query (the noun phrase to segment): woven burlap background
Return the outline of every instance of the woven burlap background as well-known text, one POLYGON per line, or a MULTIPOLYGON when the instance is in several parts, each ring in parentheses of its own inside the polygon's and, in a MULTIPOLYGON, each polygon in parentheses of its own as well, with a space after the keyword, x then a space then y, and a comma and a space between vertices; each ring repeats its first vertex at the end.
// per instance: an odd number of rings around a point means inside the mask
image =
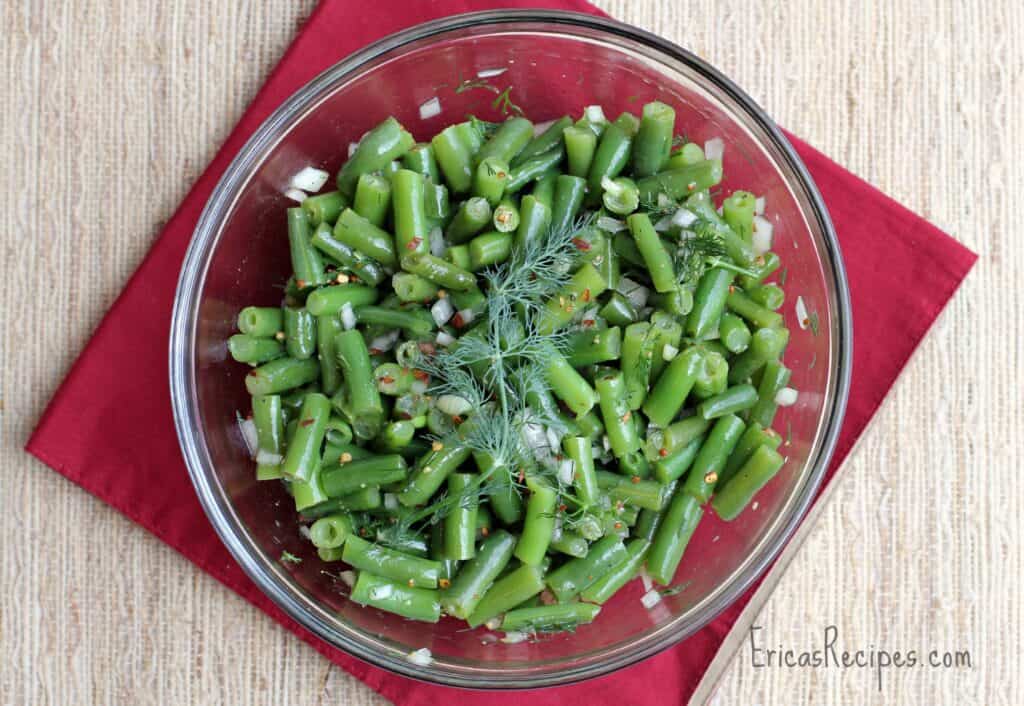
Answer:
MULTIPOLYGON (((850 648, 970 650, 972 669, 888 670, 881 692, 870 670, 754 669, 746 645, 724 667, 713 704, 1015 704, 1021 699, 1022 450, 1024 367, 1020 206, 1024 183, 1024 8, 1017 0, 602 0, 609 13, 691 47, 731 76, 783 124, 981 253, 980 263, 915 357, 852 458, 802 548, 757 618, 766 642, 806 650, 820 645, 825 625, 835 625, 850 648)), ((0 4, 0 114, 2 278, 2 458, 0 468, 0 702, 6 704, 384 704, 383 700, 145 532, 22 452, 22 446, 48 398, 161 227, 215 151, 315 3, 311 0, 149 2, 142 0, 9 0, 0 4)))

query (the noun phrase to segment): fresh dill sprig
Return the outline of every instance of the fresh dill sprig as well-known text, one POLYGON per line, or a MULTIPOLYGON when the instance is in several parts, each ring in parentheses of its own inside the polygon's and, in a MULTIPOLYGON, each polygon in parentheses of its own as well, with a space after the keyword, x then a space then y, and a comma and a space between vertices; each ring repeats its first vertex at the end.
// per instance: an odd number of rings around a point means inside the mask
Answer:
POLYGON ((512 86, 508 86, 498 94, 492 103, 492 108, 500 110, 503 115, 508 115, 511 113, 518 116, 522 116, 524 112, 520 106, 511 101, 511 96, 512 86))
POLYGON ((500 92, 498 88, 489 83, 485 78, 477 78, 461 79, 460 75, 460 81, 453 90, 457 95, 469 90, 480 89, 487 90, 496 94, 500 92))
POLYGON ((468 115, 468 120, 473 128, 474 128, 483 140, 487 140, 497 129, 499 127, 500 123, 483 120, 472 115, 468 115))
POLYGON ((281 555, 279 560, 283 563, 299 564, 302 563, 303 559, 287 551, 282 551, 281 555))
POLYGON ((722 239, 715 230, 714 225, 705 220, 701 219, 692 224, 689 228, 692 232, 693 236, 682 239, 675 255, 675 269, 679 283, 684 286, 694 286, 703 274, 713 259, 719 259, 727 254, 722 239))
POLYGON ((681 583, 659 590, 660 595, 664 597, 673 596, 678 594, 686 590, 693 581, 686 581, 681 583))

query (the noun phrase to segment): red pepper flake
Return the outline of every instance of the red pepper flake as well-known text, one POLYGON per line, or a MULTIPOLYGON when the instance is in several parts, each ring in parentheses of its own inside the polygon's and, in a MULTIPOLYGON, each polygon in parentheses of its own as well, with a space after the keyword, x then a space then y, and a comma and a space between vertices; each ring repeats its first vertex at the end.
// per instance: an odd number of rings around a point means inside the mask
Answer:
POLYGON ((257 369, 253 369, 248 372, 247 375, 255 377, 259 377, 259 373, 257 369))
POLYGON ((417 249, 423 241, 422 237, 417 236, 412 238, 406 246, 406 249, 413 251, 417 249))
POLYGON ((376 348, 369 348, 368 353, 372 356, 380 355, 382 352, 380 349, 376 348))
POLYGON ((810 319, 805 317, 802 321, 802 325, 806 328, 810 325, 810 319))
POLYGON ((596 322, 595 321, 594 319, 585 319, 581 322, 584 327, 589 327, 587 328, 594 326, 596 322))
POLYGON ((623 526, 622 522, 618 521, 616 521, 613 526, 615 530, 620 530, 623 526))
POLYGON ((521 484, 525 479, 525 470, 522 468, 520 468, 518 474, 518 480, 521 484))
POLYGON ((461 312, 458 312, 452 317, 451 322, 455 328, 460 329, 465 325, 461 312))
POLYGON ((486 527, 482 527, 481 530, 481 534, 484 538, 489 536, 489 529, 486 527))
POLYGON ((303 427, 307 427, 313 424, 315 420, 311 418, 300 421, 300 426, 303 427))
POLYGON ((459 425, 463 423, 463 418, 459 415, 452 415, 452 420, 455 425, 459 425))
POLYGON ((413 376, 418 380, 423 382, 427 382, 430 378, 428 373, 422 370, 416 369, 418 370, 413 370, 413 376))
POLYGON ((571 241, 576 248, 581 251, 585 252, 590 250, 592 246, 588 241, 582 238, 578 237, 574 237, 571 241))
POLYGON ((634 485, 639 483, 641 479, 638 475, 635 475, 631 477, 631 481, 634 485))
POLYGON ((296 284, 297 288, 302 289, 306 287, 306 283, 304 280, 298 279, 300 280, 296 280, 296 284))
POLYGON ((560 504, 558 509, 559 509, 560 512, 565 512, 567 509, 567 505, 565 504, 560 504))
POLYGON ((658 454, 661 457, 666 457, 669 453, 667 448, 663 447, 659 449, 658 454))
POLYGON ((587 302, 591 301, 591 292, 590 288, 586 288, 582 293, 581 297, 582 301, 587 302))
POLYGON ((449 587, 451 583, 449 579, 445 578, 441 578, 437 581, 440 588, 445 589, 449 587))
POLYGON ((728 290, 730 294, 735 292, 736 290, 735 286, 730 284, 728 290))
POLYGON ((380 382, 384 384, 391 384, 395 382, 395 377, 388 375, 384 375, 379 378, 380 382))
POLYGON ((628 422, 631 418, 631 411, 627 411, 621 418, 622 422, 628 422))

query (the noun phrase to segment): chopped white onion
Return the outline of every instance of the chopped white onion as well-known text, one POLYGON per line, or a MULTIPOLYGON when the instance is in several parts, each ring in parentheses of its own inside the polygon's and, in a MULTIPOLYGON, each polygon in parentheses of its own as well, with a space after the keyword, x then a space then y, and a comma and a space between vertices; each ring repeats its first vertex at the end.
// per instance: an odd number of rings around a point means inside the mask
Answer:
POLYGON ((437 408, 444 413, 450 416, 454 416, 466 414, 472 409, 472 405, 470 401, 463 397, 456 395, 446 394, 438 397, 436 403, 437 408))
POLYGON ((775 394, 774 402, 780 406, 786 407, 795 404, 798 398, 798 392, 796 389, 788 387, 784 387, 775 394))
POLYGON ((239 416, 238 425, 248 452, 251 459, 256 456, 258 445, 258 438, 254 421, 251 419, 244 419, 239 416))
POLYGON ((568 458, 563 458, 563 460, 559 462, 557 469, 557 474, 559 482, 563 485, 567 486, 572 485, 575 472, 575 464, 573 460, 568 458))
POLYGON ((646 609, 650 610, 662 600, 662 594, 656 589, 652 588, 645 593, 641 598, 641 602, 646 609))
POLYGON ((609 439, 608 435, 602 435, 602 444, 605 452, 610 451, 611 447, 610 439, 609 439))
POLYGON ((292 178, 290 184, 293 188, 312 193, 318 192, 327 182, 330 176, 328 172, 308 165, 301 170, 292 178))
POLYGON ((415 394, 423 394, 427 392, 429 386, 427 382, 420 380, 415 380, 411 383, 410 390, 415 394))
POLYGON ((755 204, 755 215, 763 215, 765 211, 766 205, 766 199, 764 196, 756 197, 755 204))
POLYGON ((443 257, 448 248, 447 244, 443 236, 443 232, 439 226, 435 226, 428 234, 428 242, 431 254, 436 257, 443 257))
POLYGON ((597 219, 596 223, 597 227, 611 233, 617 233, 627 229, 627 225, 623 221, 607 216, 602 216, 597 219))
POLYGON ((359 142, 350 142, 348 146, 348 157, 352 157, 355 153, 359 146, 359 142))
POLYGON ((697 216, 686 208, 680 208, 671 218, 672 224, 682 228, 687 228, 698 220, 697 216))
POLYGON ((562 538, 563 532, 563 517, 561 514, 557 514, 554 521, 554 526, 552 530, 551 537, 551 542, 558 542, 562 538))
POLYGON ((431 315, 438 326, 443 326, 451 319, 455 312, 454 308, 449 299, 446 297, 437 299, 430 309, 431 315))
POLYGON ((554 124, 555 120, 549 120, 540 123, 536 123, 533 128, 533 132, 534 136, 538 136, 542 134, 554 124))
POLYGON ((598 124, 609 122, 608 121, 601 105, 591 105, 584 108, 584 117, 588 122, 598 124))
POLYGON ((349 570, 344 570, 339 573, 339 578, 350 588, 354 586, 356 580, 356 576, 354 572, 349 570))
POLYGON ((427 648, 421 648, 411 652, 405 657, 408 661, 419 666, 429 666, 433 660, 431 651, 427 648))
POLYGON ((499 616, 490 619, 484 623, 485 627, 490 630, 496 630, 500 627, 502 620, 501 616, 499 616))
POLYGON ((621 277, 617 286, 616 290, 623 295, 637 308, 642 308, 646 305, 650 291, 642 285, 626 277, 621 277))
POLYGON ((657 199, 657 206, 661 209, 667 208, 671 203, 671 199, 667 194, 663 192, 659 192, 657 199))
POLYGON ((305 539, 311 540, 311 534, 310 529, 308 525, 300 525, 298 531, 301 537, 305 539))
POLYGON ((350 330, 356 327, 357 319, 352 304, 349 302, 345 302, 341 308, 340 313, 341 322, 345 330, 350 330))
POLYGON ((444 347, 448 347, 453 344, 454 344, 456 340, 455 337, 444 331, 440 331, 436 336, 436 340, 437 344, 444 347))
POLYGON ((426 120, 441 114, 441 104, 438 98, 436 96, 419 105, 419 114, 421 120, 426 120))
POLYGON ((810 322, 807 309, 802 296, 798 296, 795 305, 795 310, 799 327, 803 330, 807 329, 810 322))
POLYGON ((391 350, 397 342, 401 334, 400 329, 395 329, 373 339, 368 346, 370 350, 375 350, 379 352, 386 352, 391 350))
POLYGON ((280 454, 276 454, 262 450, 258 450, 256 456, 256 460, 258 464, 271 466, 278 465, 283 462, 283 456, 280 454))
POLYGON ((679 349, 671 344, 667 344, 663 347, 662 356, 663 360, 670 361, 674 359, 679 353, 679 349))
POLYGON ((725 145, 723 140, 720 138, 714 138, 705 142, 704 147, 705 158, 709 160, 715 159, 720 160, 723 158, 725 145))
POLYGON ((530 637, 527 633, 518 631, 512 631, 507 633, 501 638, 501 642, 508 644, 516 644, 526 640, 530 637))
POLYGON ((399 506, 399 502, 396 494, 392 493, 385 493, 383 496, 383 503, 385 508, 389 510, 396 510, 399 506))
POLYGON ((477 71, 477 77, 482 78, 489 78, 498 76, 506 72, 508 70, 507 66, 502 68, 484 69, 477 71))
POLYGON ((771 222, 761 216, 755 216, 753 220, 752 248, 756 255, 762 255, 770 250, 772 246, 772 242, 774 226, 771 222))
POLYGON ((645 593, 651 590, 653 586, 653 581, 645 568, 640 571, 640 576, 645 593))
POLYGON ((550 427, 545 428, 545 433, 548 449, 553 452, 555 450, 559 448, 561 442, 561 438, 558 432, 554 429, 550 427))
POLYGON ((528 422, 522 426, 522 435, 527 446, 535 452, 545 451, 549 448, 549 444, 545 429, 542 425, 536 422, 528 422))
POLYGON ((666 215, 659 219, 654 225, 655 232, 668 232, 674 224, 673 221, 673 217, 666 215))
POLYGON ((300 204, 309 196, 303 191, 296 188, 289 188, 284 193, 285 197, 300 204))
POLYGON ((476 315, 473 310, 468 308, 466 309, 462 309, 457 312, 461 320, 462 326, 467 326, 472 323, 476 315))

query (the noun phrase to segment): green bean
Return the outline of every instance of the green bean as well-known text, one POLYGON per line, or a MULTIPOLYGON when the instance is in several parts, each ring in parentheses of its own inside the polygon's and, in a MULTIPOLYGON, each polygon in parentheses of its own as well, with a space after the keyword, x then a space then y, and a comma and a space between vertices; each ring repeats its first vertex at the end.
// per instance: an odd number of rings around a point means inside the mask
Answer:
POLYGON ((621 329, 618 325, 605 329, 585 329, 570 335, 566 349, 566 358, 571 365, 576 368, 582 368, 599 363, 617 360, 620 356, 621 350, 621 329))
POLYGON ((627 217, 627 223, 645 263, 656 290, 662 293, 672 291, 677 288, 676 278, 671 258, 646 213, 637 213, 627 217))
POLYGON ((352 518, 346 513, 337 513, 322 517, 312 524, 309 529, 310 538, 313 544, 319 549, 336 549, 341 547, 353 532, 352 518))
POLYGON ((284 430, 281 397, 277 395, 256 395, 252 399, 253 419, 257 434, 257 447, 259 452, 272 455, 281 455, 284 447, 284 430))
POLYGON ((326 468, 322 470, 321 481, 325 493, 330 497, 346 496, 370 486, 382 486, 403 481, 408 473, 406 462, 399 454, 379 455, 348 461, 335 468, 326 468))
POLYGON ((662 294, 660 293, 652 293, 648 303, 682 321, 684 321, 693 308, 693 291, 687 288, 681 287, 674 291, 662 294))
POLYGON ((505 614, 499 629, 509 632, 524 632, 530 634, 570 630, 581 624, 591 623, 601 610, 599 606, 587 603, 541 605, 511 610, 505 614))
POLYGON ((514 197, 506 197, 501 200, 493 211, 492 220, 495 230, 502 233, 512 233, 516 231, 520 224, 520 213, 518 205, 514 197))
POLYGON ((482 230, 491 222, 492 210, 487 200, 481 197, 472 197, 464 202, 458 209, 448 227, 446 234, 447 239, 454 244, 460 244, 466 242, 482 230))
POLYGON ((551 228, 553 232, 565 232, 571 228, 582 206, 588 183, 582 178, 562 174, 556 179, 552 205, 551 228))
POLYGON ((742 319, 730 312, 723 313, 719 322, 719 331, 721 343, 732 353, 739 354, 746 350, 749 346, 751 338, 751 332, 742 319))
POLYGON ((563 136, 567 158, 567 170, 570 175, 583 178, 587 177, 596 149, 598 140, 594 132, 585 127, 578 127, 572 126, 565 129, 563 136))
POLYGON ((729 370, 728 379, 731 384, 737 384, 745 381, 770 361, 778 358, 782 353, 789 339, 789 330, 782 328, 760 328, 753 334, 749 349, 735 358, 729 370))
POLYGON ((401 309, 395 309, 383 306, 366 305, 355 308, 355 314, 358 322, 362 324, 382 326, 389 329, 400 328, 412 337, 424 337, 430 335, 435 328, 435 322, 427 310, 419 307, 408 307, 401 309))
POLYGON ((686 328, 687 334, 696 339, 703 339, 712 335, 721 317, 726 305, 727 299, 730 295, 729 289, 734 274, 722 268, 715 267, 707 270, 700 279, 694 297, 693 309, 687 319, 686 328))
POLYGON ((602 203, 607 210, 617 215, 623 216, 633 213, 639 206, 639 191, 634 181, 625 177, 611 179, 606 177, 601 184, 603 190, 602 203))
POLYGON ((228 339, 228 351, 234 360, 241 363, 256 364, 265 363, 285 355, 285 348, 280 341, 273 338, 258 338, 244 334, 235 334, 228 339))
POLYGON ((400 453, 415 458, 420 452, 418 445, 414 444, 414 437, 417 426, 410 420, 396 420, 388 423, 384 426, 374 443, 374 448, 383 453, 400 453))
POLYGON ((320 393, 310 393, 305 396, 294 437, 289 441, 282 466, 282 471, 288 476, 307 481, 315 470, 319 467, 321 446, 324 440, 326 425, 330 415, 330 400, 320 393))
POLYGON ((640 478, 636 476, 629 477, 620 474, 597 470, 596 475, 599 487, 603 490, 608 492, 610 498, 614 501, 618 501, 638 507, 657 511, 663 507, 668 495, 667 486, 655 481, 640 478))
POLYGON ((250 306, 242 309, 239 313, 237 320, 237 327, 241 333, 253 338, 273 338, 283 330, 283 314, 281 309, 276 307, 260 307, 250 306))
POLYGON ((496 157, 488 157, 480 161, 475 171, 471 192, 474 197, 485 199, 492 209, 498 204, 504 192, 506 183, 509 177, 509 168, 508 163, 496 157))
POLYGON ((447 479, 448 492, 450 497, 458 499, 456 506, 444 519, 444 553, 446 558, 461 560, 472 558, 475 554, 476 519, 478 511, 478 500, 473 492, 478 486, 477 478, 474 474, 460 473, 451 473, 447 479))
MULTIPOLYGON (((379 285, 387 276, 382 266, 371 258, 354 250, 334 237, 332 225, 322 222, 316 229, 312 237, 313 246, 336 261, 344 269, 353 276, 371 286, 379 285)), ((338 279, 335 273, 336 282, 344 283, 343 279, 338 279)))
POLYGON ((392 278, 392 287, 399 299, 403 302, 416 302, 423 303, 434 300, 437 296, 438 288, 435 284, 424 278, 410 273, 398 272, 392 278))
POLYGON ((586 414, 573 420, 576 427, 576 433, 591 440, 598 438, 604 431, 603 425, 599 417, 593 409, 586 414))
POLYGON ((428 239, 430 228, 425 209, 425 198, 426 182, 423 176, 410 170, 403 169, 395 172, 392 181, 393 186, 395 247, 399 257, 405 256, 411 253, 425 253, 429 251, 428 239))
POLYGON ((513 485, 509 470, 506 466, 498 466, 492 455, 478 451, 473 453, 475 463, 482 476, 491 478, 496 477, 502 481, 497 489, 491 489, 488 496, 491 508, 494 513, 503 524, 510 525, 517 523, 521 519, 523 509, 521 499, 517 490, 513 485))
POLYGON ((776 451, 767 445, 757 447, 748 460, 713 499, 712 504, 716 512, 723 520, 730 521, 738 516, 758 491, 772 479, 785 463, 785 459, 776 451))
POLYGON ((705 155, 701 146, 692 142, 688 142, 672 153, 666 166, 670 169, 696 164, 705 161, 705 155))
POLYGON ((703 509, 700 503, 680 486, 675 492, 666 510, 654 536, 646 560, 648 574, 657 583, 667 585, 672 582, 686 548, 703 514, 703 509))
POLYGON ((436 184, 428 180, 425 184, 424 203, 424 212, 431 227, 436 227, 444 230, 452 215, 448 188, 441 184, 436 184))
POLYGON ((620 125, 612 123, 605 130, 600 139, 587 175, 587 183, 591 195, 590 202, 596 204, 600 199, 602 180, 606 178, 616 178, 628 163, 631 155, 632 139, 620 125))
POLYGON ((530 182, 541 177, 554 168, 561 162, 564 156, 564 148, 559 147, 521 162, 511 170, 509 178, 505 186, 505 194, 511 194, 516 193, 530 182))
POLYGON ((246 387, 250 395, 261 395, 276 394, 305 385, 317 379, 320 372, 318 362, 311 360, 302 360, 285 357, 275 359, 249 371, 245 379, 246 387))
POLYGON ((783 316, 758 304, 741 291, 733 291, 727 296, 726 304, 729 310, 742 317, 758 328, 774 328, 781 327, 783 322, 783 316))
POLYGON ((637 451, 640 447, 640 442, 635 425, 632 421, 623 374, 617 371, 607 370, 598 374, 595 381, 603 423, 613 452, 617 458, 621 459, 637 451))
POLYGON ((745 268, 753 264, 755 256, 750 243, 730 228, 718 213, 707 191, 700 191, 689 197, 686 201, 686 207, 710 226, 721 241, 727 255, 733 260, 735 264, 745 268))
POLYGON ((326 501, 327 497, 324 493, 321 486, 319 477, 320 471, 317 463, 307 482, 296 478, 291 480, 290 487, 292 493, 296 511, 300 512, 306 509, 320 504, 326 501))
POLYGON ((624 545, 620 538, 613 536, 607 536, 594 543, 584 557, 573 559, 547 575, 545 581, 558 600, 563 603, 574 597, 587 588, 628 556, 624 545))
POLYGON ((344 376, 345 384, 332 401, 350 424, 356 437, 362 439, 372 439, 378 432, 383 422, 384 414, 383 405, 372 374, 372 366, 366 344, 361 333, 355 329, 339 333, 335 338, 335 348, 336 356, 344 376))
POLYGON ((470 457, 470 448, 460 443, 444 443, 438 442, 430 453, 420 458, 413 473, 404 489, 398 495, 398 500, 403 506, 410 507, 425 503, 440 487, 451 473, 470 457))
POLYGON ((522 252, 529 244, 538 243, 547 231, 550 223, 551 215, 549 208, 539 201, 532 194, 522 197, 520 212, 520 223, 516 232, 515 247, 516 252, 522 252))
POLYGON ((440 184, 440 172, 437 165, 432 145, 428 143, 416 143, 402 158, 402 163, 405 168, 420 174, 435 184, 440 184))
POLYGON ((555 525, 555 515, 558 493, 542 480, 528 477, 527 482, 530 494, 526 504, 526 513, 522 531, 514 552, 515 556, 526 565, 536 566, 540 564, 549 545, 555 525))
POLYGON ((408 587, 416 587, 432 589, 437 587, 441 567, 440 562, 420 557, 368 542, 356 536, 349 536, 345 542, 343 560, 351 566, 361 572, 368 572, 380 577, 391 579, 408 587))
POLYGON ((656 379, 667 366, 666 349, 670 349, 675 352, 667 357, 670 359, 675 357, 682 343, 682 325, 672 316, 664 312, 655 310, 650 314, 651 331, 653 342, 651 373, 651 379, 656 379))
POLYGON ((648 321, 631 324, 626 327, 623 335, 621 367, 627 392, 627 402, 630 410, 640 409, 648 393, 655 337, 652 333, 652 327, 648 321))
POLYGON ((696 192, 712 188, 721 182, 723 174, 721 160, 704 160, 698 163, 666 170, 638 180, 637 185, 639 189, 641 202, 656 203, 659 194, 664 194, 671 199, 678 201, 696 192))
POLYGON ((723 218, 730 228, 747 242, 752 241, 753 227, 753 221, 756 205, 756 198, 752 193, 745 191, 735 191, 722 202, 723 218))
POLYGON ((469 191, 472 183, 472 169, 474 152, 473 145, 467 141, 465 131, 460 129, 460 125, 454 125, 444 129, 430 141, 441 172, 451 191, 455 194, 463 194, 469 191))
POLYGON ((504 232, 492 231, 478 235, 471 240, 468 245, 470 261, 470 270, 477 271, 501 263, 508 259, 512 252, 514 236, 510 233, 504 232))
POLYGON ((704 400, 724 392, 728 388, 729 365, 724 355, 716 350, 707 349, 703 360, 704 364, 698 375, 693 388, 693 396, 700 400, 704 400))
POLYGON ((447 261, 460 268, 469 271, 472 265, 468 245, 456 245, 448 248, 445 257, 447 261))
POLYGON ((310 225, 305 211, 301 208, 290 208, 287 212, 289 244, 292 264, 297 286, 301 289, 322 284, 327 280, 323 263, 318 251, 312 246, 310 225))
POLYGON ((548 152, 562 144, 564 130, 572 125, 572 119, 568 116, 563 116, 555 121, 539 135, 533 138, 519 154, 511 161, 514 167, 532 158, 548 152))
POLYGON ((753 407, 758 400, 758 393, 752 385, 742 384, 729 388, 723 392, 706 399, 698 406, 698 413, 706 419, 713 419, 729 414, 734 414, 753 407))
POLYGON ((307 299, 306 306, 307 311, 314 316, 337 315, 346 304, 355 307, 365 306, 376 302, 378 297, 378 290, 372 287, 350 284, 343 284, 320 288, 311 293, 307 299))
MULTIPOLYGON (((629 454, 619 459, 619 473, 630 477, 637 477, 643 480, 651 475, 651 466, 647 458, 643 453, 637 451, 629 454)), ((639 414, 634 419, 634 424, 638 429, 638 433, 641 426, 639 423, 640 419, 639 414)))
POLYGON ((309 196, 303 200, 301 207, 306 213, 310 223, 314 227, 324 224, 333 224, 342 210, 349 205, 348 199, 339 191, 332 191, 321 194, 309 196))
POLYGON ((672 107, 657 101, 643 105, 639 128, 636 136, 632 160, 634 174, 638 177, 646 177, 659 172, 666 166, 672 146, 675 121, 675 111, 672 107))
POLYGON ((543 335, 552 333, 568 324, 573 317, 577 305, 581 304, 585 305, 600 296, 606 288, 606 284, 598 271, 590 264, 586 264, 578 270, 561 290, 547 302, 537 321, 537 332, 543 335))
POLYGON ((537 178, 531 195, 536 199, 538 203, 543 204, 550 211, 553 205, 554 190, 559 172, 554 167, 537 178))
POLYGON ((659 457, 654 463, 653 470, 654 477, 661 483, 669 483, 683 476, 695 460, 704 441, 704 437, 699 437, 692 440, 687 444, 678 448, 671 452, 667 452, 663 457, 659 457))
POLYGON ((785 300, 785 294, 781 287, 773 284, 761 284, 746 289, 744 293, 753 301, 757 304, 769 310, 776 311, 781 308, 785 300))
POLYGON ((479 601, 476 607, 467 618, 467 623, 474 628, 528 600, 544 590, 544 566, 524 564, 496 580, 479 601))
POLYGON ((381 227, 386 221, 390 208, 392 192, 392 185, 390 181, 379 175, 367 173, 360 175, 357 184, 352 207, 354 211, 377 227, 381 227))
POLYGON ((577 533, 563 529, 557 536, 553 538, 549 547, 549 551, 553 551, 573 557, 582 557, 586 556, 589 546, 587 540, 577 533))
POLYGON ((339 508, 354 512, 376 510, 382 506, 382 495, 379 486, 369 486, 351 494, 337 498, 339 504, 339 508))
POLYGON ((755 258, 749 269, 755 273, 754 277, 747 275, 741 275, 739 280, 741 285, 745 290, 755 286, 763 281, 781 267, 781 261, 778 255, 772 252, 768 252, 755 258))
POLYGON ((627 297, 618 292, 613 292, 611 296, 604 306, 599 310, 599 315, 610 324, 619 327, 628 325, 635 322, 639 318, 636 309, 627 297))
POLYGON ((697 379, 699 369, 703 362, 703 354, 698 348, 692 347, 675 357, 657 380, 651 389, 643 405, 643 411, 652 423, 666 428, 678 414, 697 379))
POLYGON ((384 394, 395 396, 407 395, 410 391, 415 380, 415 376, 411 368, 394 363, 385 363, 376 367, 373 374, 379 391, 384 394))
POLYGON ((325 435, 325 439, 329 444, 342 445, 347 445, 351 443, 354 437, 350 426, 344 420, 337 416, 332 415, 328 420, 325 435))
POLYGON ((686 446, 694 440, 701 438, 710 427, 712 423, 695 414, 665 427, 660 433, 649 434, 648 439, 648 456, 654 458, 664 457, 686 446))
POLYGON ((614 247, 614 242, 611 236, 606 234, 597 248, 597 254, 592 263, 597 269, 609 288, 615 289, 619 284, 621 274, 620 269, 619 257, 614 247))
POLYGON ((337 316, 331 314, 317 316, 317 333, 318 355, 320 370, 320 381, 323 392, 328 395, 334 395, 341 384, 341 373, 337 358, 334 344, 335 338, 343 329, 341 322, 337 316))
POLYGON ((287 354, 293 358, 302 359, 310 358, 316 350, 316 321, 314 316, 306 310, 288 307, 284 308, 284 329, 287 354))
POLYGON ((363 174, 383 170, 391 161, 401 158, 414 144, 414 140, 395 118, 389 117, 364 136, 359 143, 355 151, 344 164, 337 177, 337 187, 344 195, 351 197, 355 192, 358 179, 363 174))
POLYGON ((339 216, 334 229, 334 235, 337 240, 351 248, 379 262, 385 266, 392 266, 396 264, 397 260, 394 241, 391 235, 376 226, 351 209, 345 209, 339 216))
POLYGON ((497 530, 490 533, 481 545, 474 557, 463 565, 452 580, 450 586, 441 593, 441 604, 447 614, 466 620, 477 608, 492 585, 511 560, 516 540, 515 536, 503 530, 497 530))
POLYGON ((533 123, 527 119, 520 117, 511 117, 500 124, 487 141, 480 149, 477 157, 479 162, 492 158, 507 163, 511 162, 533 140, 533 123))
POLYGON ((565 357, 555 350, 550 350, 545 355, 545 373, 547 381, 553 393, 577 416, 581 416, 587 413, 597 402, 598 398, 597 394, 587 381, 577 372, 565 357))
MULTIPOLYGON (((439 622, 440 614, 439 596, 438 591, 410 586, 404 583, 373 575, 367 571, 360 571, 350 596, 350 600, 357 604, 369 606, 415 620, 433 623, 439 622)), ((350 544, 346 543, 346 554, 350 544)))
POLYGON ((464 291, 476 287, 476 278, 472 273, 440 258, 426 253, 416 253, 409 255, 404 255, 401 261, 402 269, 425 278, 439 285, 448 289, 464 291))
POLYGON ((716 488, 723 488, 749 458, 758 447, 763 445, 777 450, 782 441, 781 436, 772 429, 766 429, 756 421, 751 421, 749 425, 734 449, 716 483, 716 488))
POLYGON ((780 390, 787 386, 793 372, 779 361, 773 360, 766 363, 758 387, 757 400, 750 411, 749 418, 751 422, 756 422, 765 427, 770 427, 774 420, 778 406, 774 398, 780 390))
POLYGON ((641 538, 632 540, 625 545, 626 555, 622 560, 580 593, 580 598, 587 603, 604 604, 627 583, 636 577, 643 564, 651 544, 650 540, 641 538))
POLYGON ((736 446, 745 429, 745 425, 741 419, 733 414, 727 414, 716 421, 692 465, 684 483, 683 490, 695 498, 701 505, 706 504, 713 492, 719 475, 723 470, 730 455, 736 446))

